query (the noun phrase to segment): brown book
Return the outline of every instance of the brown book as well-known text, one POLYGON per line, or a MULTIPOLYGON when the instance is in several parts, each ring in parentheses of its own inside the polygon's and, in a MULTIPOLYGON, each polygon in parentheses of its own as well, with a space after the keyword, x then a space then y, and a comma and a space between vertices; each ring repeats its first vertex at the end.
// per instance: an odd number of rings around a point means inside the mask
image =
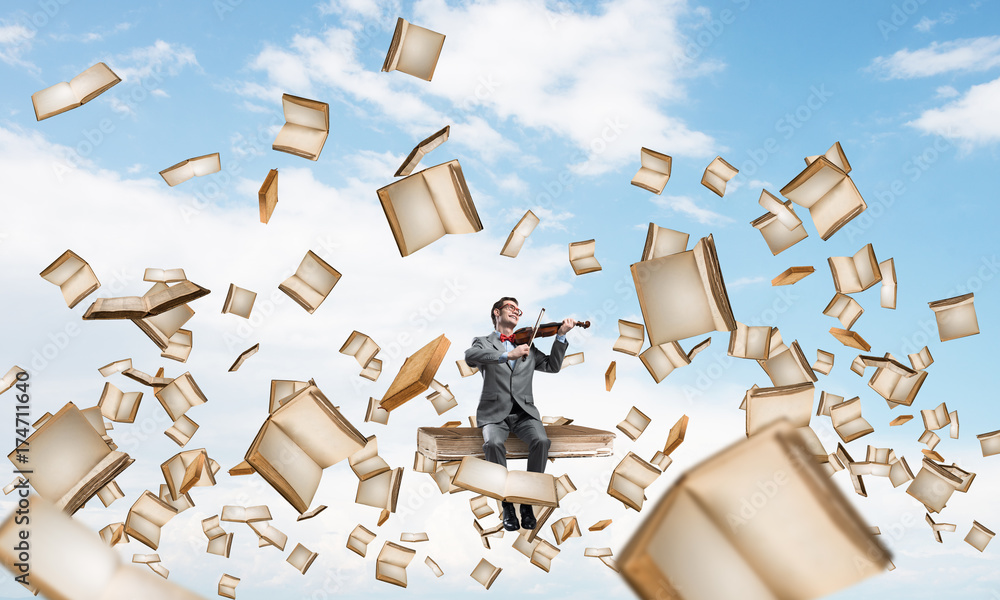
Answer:
POLYGON ((385 72, 397 70, 427 81, 431 81, 445 40, 445 35, 433 31, 413 24, 400 17, 397 21, 389 49, 381 70, 385 72))
POLYGON ((358 362, 362 369, 366 369, 380 350, 380 346, 368 336, 355 330, 353 330, 338 352, 342 354, 353 356, 358 362))
POLYGON ((718 156, 706 167, 701 181, 702 185, 714 192, 720 197, 724 196, 727 182, 733 178, 740 171, 718 156))
POLYGON ((413 148, 406 158, 403 163, 394 174, 395 177, 406 176, 411 174, 415 167, 419 164, 423 157, 448 140, 450 129, 449 125, 436 132, 419 143, 413 148))
POLYGON ((773 423, 780 420, 785 420, 797 427, 808 427, 811 417, 815 391, 814 385, 809 382, 783 386, 766 388, 762 387, 749 390, 746 397, 746 436, 751 437, 766 429, 773 423))
POLYGON ((824 315, 836 318, 840 321, 844 329, 849 330, 861 315, 864 311, 860 304, 853 298, 837 291, 823 312, 824 315))
POLYGON ((86 261, 70 250, 67 250, 41 272, 40 277, 60 287, 60 289, 69 308, 73 308, 84 298, 99 288, 100 284, 93 270, 86 261))
POLYGON ((166 347, 162 349, 160 356, 181 362, 186 362, 193 348, 193 335, 192 331, 184 329, 178 329, 175 333, 168 338, 166 347))
POLYGON ((630 410, 625 419, 615 427, 624 433, 633 441, 637 440, 652 420, 633 405, 630 410))
POLYGON ((309 249, 294 274, 279 285, 279 289, 286 294, 311 314, 321 305, 341 278, 341 274, 309 249))
POLYGON ((811 266, 801 266, 797 267, 790 267, 771 280, 771 286, 781 286, 794 284, 815 272, 815 268, 811 266))
POLYGON ((640 153, 641 168, 632 179, 631 184, 656 194, 661 194, 670 177, 672 158, 667 155, 642 147, 640 153))
POLYGON ((428 389, 450 345, 450 341, 443 334, 438 337, 407 358, 379 404, 382 409, 390 412, 428 389))
POLYGON ((974 293, 964 295, 928 303, 935 315, 941 342, 978 334, 979 328, 974 305, 974 293))
POLYGON ((166 503, 148 490, 143 492, 130 509, 125 524, 126 533, 154 550, 158 548, 161 530, 164 525, 177 514, 177 510, 166 503))
POLYGON ((616 361, 611 361, 609 366, 605 373, 605 381, 606 391, 610 392, 615 382, 616 378, 616 361))
POLYGON ((196 176, 203 176, 215 173, 221 171, 221 164, 220 153, 215 153, 199 156, 184 160, 161 171, 159 173, 166 183, 172 187, 184 182, 196 176))
POLYGON ((511 231, 500 252, 502 256, 514 258, 518 255, 525 241, 539 223, 539 218, 529 209, 511 231))
POLYGON ((376 539, 377 535, 366 528, 359 524, 355 528, 349 536, 346 547, 353 552, 363 557, 366 557, 367 546, 376 539))
POLYGON ((864 521, 803 446, 794 426, 782 422, 722 451, 687 471, 662 497, 622 551, 617 562, 626 581, 640 598, 702 599, 739 598, 819 598, 881 572, 888 563, 889 553, 870 533, 864 521), (765 500, 753 503, 758 494, 765 500))
POLYGON ((520 504, 557 507, 558 503, 555 482, 553 475, 523 471, 508 471, 504 466, 471 456, 465 456, 452 480, 453 485, 499 500, 520 504))
POLYGON ((320 483, 322 470, 347 458, 364 447, 367 440, 330 402, 315 385, 311 385, 297 393, 269 415, 246 453, 245 460, 300 513, 306 512, 320 483))
POLYGON ((839 164, 830 160, 830 156, 819 156, 807 164, 806 168, 780 190, 781 194, 793 202, 808 209, 822 240, 827 240, 842 227, 865 210, 867 206, 856 186, 849 176, 849 166, 845 161, 839 164), (846 171, 842 166, 848 167, 846 171))
POLYGON ((861 360, 868 366, 875 366, 876 370, 868 382, 869 387, 881 395, 887 402, 891 408, 900 405, 911 406, 927 375, 927 371, 915 371, 888 357, 882 358, 861 355, 861 360))
POLYGON ((714 331, 733 331, 736 326, 715 248, 713 237, 709 235, 698 242, 692 250, 632 264, 631 270, 642 312, 647 334, 651 345, 659 345, 714 331))
POLYGON ((230 313, 249 319, 257 293, 251 291, 237 286, 231 283, 229 287, 222 311, 223 314, 230 313))
POLYGON ((576 275, 580 275, 603 270, 595 256, 596 242, 593 238, 585 241, 573 242, 569 244, 569 261, 576 275))
POLYGON ((286 559, 286 561, 302 573, 304 575, 319 554, 311 551, 299 542, 286 559))
MULTIPOLYGON (((775 256, 808 237, 808 234, 801 223, 789 230, 781 221, 779 216, 769 212, 750 222, 752 226, 760 231, 769 249, 775 256)), ((787 204, 788 210, 793 214, 790 200, 787 204)))
POLYGON ((122 80, 103 62, 98 62, 67 82, 61 82, 34 93, 31 97, 36 119, 40 121, 83 105, 117 84, 122 80))
POLYGON ((869 243, 852 256, 840 257, 829 257, 828 262, 833 278, 836 291, 845 294, 857 293, 866 290, 882 280, 879 264, 875 255, 872 244, 869 243))
POLYGON ((209 401, 188 371, 180 376, 172 380, 169 384, 155 392, 155 396, 173 421, 177 421, 191 408, 209 401))
POLYGON ((420 171, 379 189, 377 193, 401 256, 405 257, 432 243, 447 234, 462 234, 480 232, 483 227, 458 160, 453 160, 420 171))
POLYGON ((228 370, 229 372, 233 372, 237 371, 248 358, 256 353, 259 349, 259 342, 240 354, 228 370))
POLYGON ((214 486, 216 482, 214 475, 220 468, 217 462, 209 458, 206 450, 202 448, 180 452, 161 464, 161 470, 163 474, 172 500, 176 501, 183 495, 188 493, 193 486, 214 486))
POLYGON ((146 268, 144 271, 143 281, 149 282, 175 283, 187 280, 184 270, 180 268, 169 269, 151 268, 146 268))
POLYGON ((278 169, 270 169, 258 192, 260 220, 261 223, 267 224, 272 215, 278 201, 278 169))
MULTIPOLYGON (((98 431, 85 414, 72 403, 68 403, 42 423, 36 423, 34 432, 7 455, 14 467, 29 473, 30 484, 33 491, 68 514, 72 514, 112 481, 133 462, 129 455, 112 449, 104 438, 102 431, 98 431)), ((99 410, 95 407, 97 417, 103 430, 104 423, 99 410)))
POLYGON ((164 287, 140 297, 135 296, 110 298, 98 298, 88 309, 83 316, 83 320, 108 319, 140 319, 162 314, 174 308, 209 294, 209 290, 189 281, 184 281, 168 287, 164 283, 164 287))
POLYGON ((359 480, 355 502, 361 504, 378 508, 395 513, 401 481, 404 469, 399 466, 398 468, 384 471, 370 478, 359 480))
POLYGON ((115 422, 128 423, 133 423, 137 413, 142 397, 142 392, 132 392, 124 393, 109 382, 106 382, 98 403, 103 416, 115 422))
POLYGON ((632 356, 638 356, 645 340, 644 327, 642 324, 620 319, 618 320, 619 336, 612 349, 632 356))
POLYGON ((288 94, 282 94, 282 103, 285 121, 272 145, 272 149, 316 161, 319 157, 329 133, 329 104, 288 94))
POLYGON ((623 502, 628 507, 640 512, 645 498, 644 491, 660 475, 661 471, 632 452, 628 453, 613 470, 607 491, 609 495, 623 502))
POLYGON ((476 581, 482 585, 488 590, 503 569, 495 566, 484 558, 482 558, 472 572, 471 577, 476 581))
MULTIPOLYGON (((460 460, 466 456, 484 457, 481 429, 469 427, 443 428, 431 427, 420 427, 417 431, 417 442, 418 452, 428 459, 438 461, 460 460)), ((552 425, 544 427, 550 442, 549 457, 554 458, 608 456, 613 455, 613 446, 616 433, 573 424, 571 425, 552 425)), ((507 454, 508 459, 528 458, 528 446, 512 435, 506 442, 507 454)))
POLYGON ((386 540, 376 560, 375 576, 377 580, 403 587, 407 586, 406 568, 416 555, 416 551, 386 540))
POLYGON ((844 345, 850 347, 864 351, 871 351, 871 346, 856 332, 838 328, 831 328, 828 332, 844 345))

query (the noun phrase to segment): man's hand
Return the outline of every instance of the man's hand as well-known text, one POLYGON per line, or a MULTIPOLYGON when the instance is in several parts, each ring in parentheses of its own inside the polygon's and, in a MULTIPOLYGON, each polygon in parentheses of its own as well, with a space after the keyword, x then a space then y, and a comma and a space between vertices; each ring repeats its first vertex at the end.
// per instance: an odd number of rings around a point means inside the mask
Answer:
POLYGON ((562 323, 557 332, 558 335, 566 335, 566 333, 575 327, 577 322, 571 318, 567 318, 562 321, 562 323))
POLYGON ((517 346, 512 350, 508 352, 508 360, 514 360, 525 356, 530 352, 530 347, 526 344, 522 344, 517 346))

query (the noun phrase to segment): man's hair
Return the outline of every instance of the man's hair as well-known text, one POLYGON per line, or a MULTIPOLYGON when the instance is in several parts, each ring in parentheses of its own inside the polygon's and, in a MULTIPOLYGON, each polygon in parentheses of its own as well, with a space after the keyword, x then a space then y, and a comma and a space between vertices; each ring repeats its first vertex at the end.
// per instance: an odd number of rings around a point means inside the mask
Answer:
POLYGON ((501 309, 505 302, 509 301, 513 301, 514 304, 519 304, 516 298, 510 297, 503 297, 495 303, 491 309, 491 319, 495 329, 497 322, 497 315, 493 314, 495 310, 501 309))

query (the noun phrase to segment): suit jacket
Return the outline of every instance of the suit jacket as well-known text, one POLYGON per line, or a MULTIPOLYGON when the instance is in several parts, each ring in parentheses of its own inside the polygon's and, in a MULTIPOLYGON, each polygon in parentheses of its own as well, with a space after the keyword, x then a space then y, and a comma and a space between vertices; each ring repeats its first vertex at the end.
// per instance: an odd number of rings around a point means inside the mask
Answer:
POLYGON ((547 355, 532 344, 530 353, 526 357, 516 360, 513 370, 507 362, 499 363, 500 356, 506 351, 496 331, 488 335, 474 338, 471 347, 465 351, 465 362, 471 366, 478 367, 483 377, 484 382, 476 417, 479 426, 503 421, 511 412, 514 402, 532 417, 540 421, 540 414, 535 406, 532 391, 532 378, 535 370, 552 373, 559 372, 569 343, 554 341, 551 354, 547 355))

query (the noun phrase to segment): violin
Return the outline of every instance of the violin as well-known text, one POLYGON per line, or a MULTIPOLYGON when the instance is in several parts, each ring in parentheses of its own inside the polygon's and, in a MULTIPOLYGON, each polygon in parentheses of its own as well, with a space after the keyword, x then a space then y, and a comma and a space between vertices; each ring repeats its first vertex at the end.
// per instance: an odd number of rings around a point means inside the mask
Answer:
MULTIPOLYGON (((516 330, 512 333, 515 345, 529 344, 534 338, 553 336, 557 334, 559 328, 563 322, 553 322, 551 323, 542 324, 535 327, 526 327, 516 330)), ((591 322, 587 321, 577 321, 575 327, 589 328, 591 322)))

